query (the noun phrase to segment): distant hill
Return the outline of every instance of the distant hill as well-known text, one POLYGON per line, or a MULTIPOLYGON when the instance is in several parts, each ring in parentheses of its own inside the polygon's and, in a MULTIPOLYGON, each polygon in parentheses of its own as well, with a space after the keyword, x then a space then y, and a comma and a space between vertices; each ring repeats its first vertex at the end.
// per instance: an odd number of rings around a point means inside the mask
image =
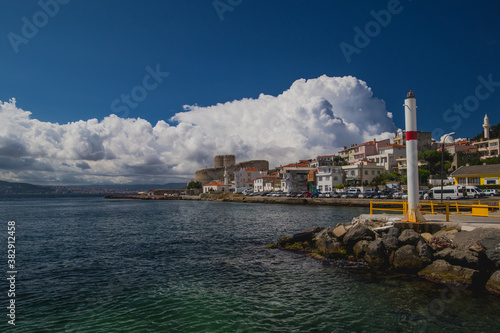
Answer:
POLYGON ((84 188, 103 189, 121 190, 126 191, 144 191, 158 189, 179 189, 183 188, 187 186, 187 182, 182 183, 178 183, 156 184, 111 184, 95 185, 91 185, 79 186, 84 188))
MULTIPOLYGON (((490 139, 499 138, 500 136, 500 122, 499 124, 490 127, 490 139)), ((477 141, 480 139, 484 139, 484 131, 483 131, 475 137, 474 136, 473 140, 477 141)))
POLYGON ((0 194, 43 194, 54 193, 54 188, 46 186, 35 185, 27 183, 15 183, 4 181, 0 181, 0 194))
POLYGON ((186 187, 186 183, 149 184, 114 184, 92 185, 81 185, 59 186, 45 186, 26 183, 16 183, 4 181, 0 181, 0 194, 29 194, 74 193, 106 193, 109 191, 116 193, 124 192, 124 193, 144 191, 158 189, 180 189, 186 187))

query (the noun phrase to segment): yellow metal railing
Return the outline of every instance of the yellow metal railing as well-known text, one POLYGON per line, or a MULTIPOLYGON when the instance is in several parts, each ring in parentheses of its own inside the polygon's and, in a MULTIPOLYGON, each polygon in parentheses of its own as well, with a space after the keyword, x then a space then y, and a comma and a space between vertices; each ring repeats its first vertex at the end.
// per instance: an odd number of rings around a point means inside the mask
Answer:
MULTIPOLYGON (((500 200, 498 205, 490 204, 485 204, 480 201, 476 203, 459 203, 458 201, 441 203, 432 201, 423 201, 425 202, 420 202, 422 214, 446 214, 446 221, 449 221, 449 215, 480 216, 500 217, 500 215, 491 215, 490 213, 496 211, 500 211, 500 200)), ((370 214, 372 215, 376 211, 400 212, 401 214, 406 215, 408 208, 408 203, 405 201, 370 201, 370 214)))

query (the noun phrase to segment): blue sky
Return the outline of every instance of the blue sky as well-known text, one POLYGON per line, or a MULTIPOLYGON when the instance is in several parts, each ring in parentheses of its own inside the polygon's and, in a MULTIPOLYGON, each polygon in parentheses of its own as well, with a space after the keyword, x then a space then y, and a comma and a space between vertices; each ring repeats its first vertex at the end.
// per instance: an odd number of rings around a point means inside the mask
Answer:
POLYGON ((434 131, 437 140, 440 134, 456 131, 458 137, 469 137, 481 132, 482 117, 487 113, 492 124, 500 122, 498 107, 500 100, 500 72, 498 62, 500 51, 499 23, 500 3, 493 1, 474 3, 467 1, 430 2, 426 1, 262 1, 258 0, 127 1, 111 1, 43 0, 38 1, 7 1, 2 4, 0 43, 0 100, 6 102, 15 97, 19 109, 32 111, 31 118, 43 122, 63 124, 96 118, 99 122, 114 112, 121 118, 141 118, 154 125, 162 119, 172 126, 177 124, 169 118, 183 111, 183 105, 206 107, 247 98, 258 99, 260 94, 277 96, 287 90, 297 79, 314 79, 324 75, 331 77, 352 76, 364 81, 372 89, 374 97, 385 101, 387 111, 392 113, 395 127, 404 128, 403 102, 407 91, 413 89, 419 106, 418 123, 419 130, 434 131), (121 100, 122 94, 131 94, 133 88, 140 98, 131 107, 121 100), (27 36, 22 32, 27 19, 32 24, 38 22, 37 32, 27 36), (339 46, 348 44, 359 49, 348 60, 339 46), (151 89, 144 90, 144 78, 154 70, 163 73, 158 82, 151 78, 145 82, 151 89), (371 36, 356 45, 356 28, 371 36), (383 24, 377 23, 374 13, 390 13, 390 20, 382 14, 383 24), (58 7, 57 13, 46 15, 42 5, 53 11, 58 7), (469 103, 460 113, 453 105, 469 103))

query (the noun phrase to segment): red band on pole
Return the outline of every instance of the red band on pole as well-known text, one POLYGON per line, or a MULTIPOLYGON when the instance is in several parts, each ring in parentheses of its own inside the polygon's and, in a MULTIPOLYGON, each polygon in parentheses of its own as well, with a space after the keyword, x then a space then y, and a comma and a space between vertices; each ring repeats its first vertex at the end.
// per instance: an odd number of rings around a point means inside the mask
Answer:
POLYGON ((406 141, 415 140, 417 140, 417 131, 406 131, 406 141))

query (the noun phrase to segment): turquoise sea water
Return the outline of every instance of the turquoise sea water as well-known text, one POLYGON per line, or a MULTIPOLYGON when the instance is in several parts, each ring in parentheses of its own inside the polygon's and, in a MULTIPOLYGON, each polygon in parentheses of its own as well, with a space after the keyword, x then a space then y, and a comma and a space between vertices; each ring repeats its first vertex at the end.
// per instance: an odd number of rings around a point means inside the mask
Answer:
POLYGON ((295 253, 262 248, 282 237, 316 225, 333 226, 367 211, 363 208, 335 207, 320 207, 179 201, 106 200, 100 197, 31 197, 0 198, 0 210, 4 225, 3 250, 7 258, 7 221, 16 220, 16 327, 7 325, 7 280, 2 287, 3 328, 18 332, 421 332, 500 332, 500 299, 486 294, 446 288, 413 278, 366 275, 311 259, 295 253))

